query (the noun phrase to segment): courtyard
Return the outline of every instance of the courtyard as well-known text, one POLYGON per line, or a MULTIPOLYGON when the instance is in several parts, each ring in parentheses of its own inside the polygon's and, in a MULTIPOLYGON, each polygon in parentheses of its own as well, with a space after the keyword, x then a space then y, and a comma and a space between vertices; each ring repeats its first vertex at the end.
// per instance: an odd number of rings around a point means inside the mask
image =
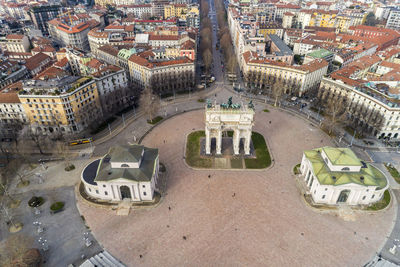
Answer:
POLYGON ((277 265, 290 266, 361 266, 371 259, 384 243, 386 236, 390 233, 395 213, 393 205, 386 211, 372 214, 348 211, 346 216, 317 212, 306 205, 302 197, 292 174, 293 167, 300 162, 303 150, 333 144, 325 134, 307 122, 289 114, 274 109, 267 113, 257 110, 253 130, 263 135, 266 140, 273 161, 270 168, 262 170, 193 170, 184 163, 184 149, 186 136, 191 132, 204 129, 204 110, 187 112, 163 122, 145 137, 142 143, 146 146, 159 148, 160 162, 164 163, 168 172, 166 193, 157 207, 132 210, 129 216, 117 216, 114 211, 90 207, 78 199, 78 207, 98 242, 114 256, 129 266, 233 266, 277 265))

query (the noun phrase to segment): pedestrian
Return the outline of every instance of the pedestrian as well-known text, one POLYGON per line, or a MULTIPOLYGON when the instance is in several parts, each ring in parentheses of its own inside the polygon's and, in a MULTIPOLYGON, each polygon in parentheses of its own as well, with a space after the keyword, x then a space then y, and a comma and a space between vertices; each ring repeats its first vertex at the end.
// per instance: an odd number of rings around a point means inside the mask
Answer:
POLYGON ((271 124, 271 121, 269 121, 269 124, 271 124))
POLYGON ((168 209, 171 210, 171 207, 169 205, 168 209))
POLYGON ((164 144, 165 144, 165 142, 167 141, 163 140, 164 144))
POLYGON ((211 178, 211 175, 209 173, 208 178, 211 178))
POLYGON ((235 191, 232 196, 233 197, 235 197, 236 193, 235 195, 235 191))

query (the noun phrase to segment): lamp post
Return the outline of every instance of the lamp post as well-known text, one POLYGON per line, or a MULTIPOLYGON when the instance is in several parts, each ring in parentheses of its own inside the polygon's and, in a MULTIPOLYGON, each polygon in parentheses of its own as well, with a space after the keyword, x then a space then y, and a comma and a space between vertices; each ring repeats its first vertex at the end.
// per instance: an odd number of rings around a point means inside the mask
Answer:
POLYGON ((349 147, 353 147, 352 146, 354 139, 354 138, 356 134, 356 130, 355 130, 350 143, 349 147))

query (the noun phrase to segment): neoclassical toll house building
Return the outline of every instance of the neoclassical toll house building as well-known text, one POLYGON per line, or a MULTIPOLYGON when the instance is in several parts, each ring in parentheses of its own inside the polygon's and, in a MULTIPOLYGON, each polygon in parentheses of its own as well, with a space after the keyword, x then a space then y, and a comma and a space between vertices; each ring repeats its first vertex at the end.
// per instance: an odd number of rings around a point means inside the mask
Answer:
POLYGON ((308 193, 310 193, 314 202, 318 204, 322 204, 335 205, 339 204, 356 205, 368 205, 381 199, 385 190, 388 188, 388 183, 384 174, 379 170, 370 164, 360 160, 351 149, 345 148, 323 147, 304 152, 300 168, 308 193))
POLYGON ((81 177, 86 193, 91 197, 103 200, 116 201, 121 201, 124 199, 129 199, 134 202, 143 201, 149 201, 153 200, 154 192, 157 182, 159 167, 159 160, 158 149, 148 148, 141 145, 127 145, 125 146, 117 146, 110 148, 109 152, 100 159, 98 159, 86 166, 82 173, 81 177))

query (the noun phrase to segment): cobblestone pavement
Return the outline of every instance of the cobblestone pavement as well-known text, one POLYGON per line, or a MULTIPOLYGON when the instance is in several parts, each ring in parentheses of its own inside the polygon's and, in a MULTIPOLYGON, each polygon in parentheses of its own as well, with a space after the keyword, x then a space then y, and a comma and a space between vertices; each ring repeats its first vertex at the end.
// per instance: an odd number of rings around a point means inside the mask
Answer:
POLYGON ((189 168, 183 163, 183 153, 186 134, 194 130, 204 129, 204 111, 193 111, 175 117, 161 124, 144 139, 143 143, 148 146, 159 148, 161 162, 165 163, 169 174, 166 194, 159 205, 155 208, 135 210, 127 217, 116 216, 115 212, 89 207, 78 201, 79 208, 98 241, 109 251, 123 262, 131 266, 281 266, 361 266, 369 260, 383 243, 386 235, 390 232, 394 214, 394 207, 374 215, 355 213, 355 221, 345 221, 335 215, 318 213, 306 206, 295 184, 291 171, 294 165, 300 162, 303 150, 330 144, 329 138, 309 123, 287 113, 272 110, 268 113, 257 112, 254 130, 263 134, 267 141, 275 161, 273 167, 263 171, 196 171, 189 168))

